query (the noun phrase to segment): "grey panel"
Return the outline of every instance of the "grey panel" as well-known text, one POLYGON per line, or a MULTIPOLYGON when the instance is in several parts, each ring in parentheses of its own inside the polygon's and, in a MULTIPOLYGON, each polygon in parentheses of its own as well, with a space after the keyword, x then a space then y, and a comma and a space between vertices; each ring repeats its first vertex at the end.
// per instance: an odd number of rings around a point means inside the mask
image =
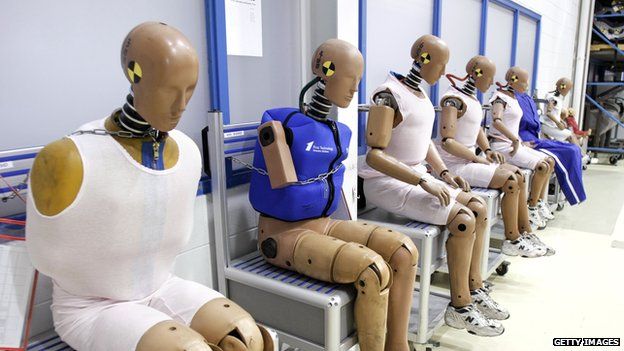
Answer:
MULTIPOLYGON (((322 327, 325 323, 324 310, 316 307, 286 298, 230 280, 228 280, 228 287, 231 299, 249 312, 257 321, 268 326, 305 339, 320 345, 324 345, 324 331, 322 327)), ((342 307, 340 314, 340 336, 342 341, 356 331, 353 318, 353 298, 348 304, 342 307)))

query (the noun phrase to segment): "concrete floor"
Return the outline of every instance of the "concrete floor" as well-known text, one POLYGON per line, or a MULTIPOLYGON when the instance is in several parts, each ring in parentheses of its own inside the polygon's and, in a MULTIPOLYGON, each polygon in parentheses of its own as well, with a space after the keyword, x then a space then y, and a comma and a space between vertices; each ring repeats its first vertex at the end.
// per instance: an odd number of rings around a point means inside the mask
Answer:
MULTIPOLYGON (((492 297, 511 311, 511 318, 504 322, 507 331, 501 336, 494 338, 483 338, 471 335, 464 331, 443 326, 432 337, 441 344, 437 351, 456 350, 491 350, 495 351, 532 350, 554 350, 571 349, 552 346, 554 337, 615 337, 624 338, 624 303, 622 299, 624 292, 624 249, 611 247, 613 233, 621 233, 624 229, 624 166, 592 165, 584 174, 588 201, 576 207, 567 206, 544 230, 538 232, 541 238, 557 250, 557 254, 550 257, 531 259, 510 257, 511 266, 506 276, 500 277, 495 274, 489 280, 495 284, 492 297)), ((605 350, 623 348, 599 347, 605 350)))

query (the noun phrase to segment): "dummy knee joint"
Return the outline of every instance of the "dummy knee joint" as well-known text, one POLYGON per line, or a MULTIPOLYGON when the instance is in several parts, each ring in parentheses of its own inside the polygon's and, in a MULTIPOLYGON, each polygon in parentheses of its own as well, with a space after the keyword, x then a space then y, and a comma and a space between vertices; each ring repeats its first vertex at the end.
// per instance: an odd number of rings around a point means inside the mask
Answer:
POLYGON ((363 294, 370 293, 376 294, 389 288, 391 284, 391 278, 392 278, 388 264, 384 262, 382 265, 372 264, 368 267, 359 275, 357 280, 355 283, 356 288, 363 294))
POLYGON ((541 160, 537 165, 535 169, 537 174, 544 174, 548 172, 549 168, 549 164, 545 160, 541 160))
POLYGON ((524 173, 520 170, 519 169, 515 171, 515 176, 518 181, 520 184, 524 184, 526 182, 526 178, 524 173))
POLYGON ((351 242, 349 243, 344 243, 334 258, 331 281, 338 283, 349 283, 356 282, 365 271, 375 272, 380 282, 382 288, 389 286, 390 280, 390 270, 383 257, 367 247, 356 243, 351 242))
POLYGON ((141 338, 136 348, 137 351, 147 351, 163 349, 171 350, 206 351, 217 350, 221 349, 210 343, 198 332, 184 325, 178 323, 172 320, 168 320, 159 323, 150 328, 141 338))
POLYGON ((487 221, 487 207, 485 203, 481 198, 477 197, 472 197, 468 203, 467 206, 473 213, 476 222, 482 223, 487 221))
POLYGON ((505 183, 503 187, 503 192, 512 194, 516 193, 519 190, 518 177, 511 175, 505 183))
POLYGON ((473 214, 465 209, 461 209, 457 214, 451 221, 448 226, 448 228, 452 235, 457 236, 466 236, 473 235, 475 230, 475 218, 473 214))
POLYGON ((268 333, 263 333, 250 314, 232 301, 226 298, 217 298, 203 305, 194 316, 191 322, 191 328, 198 332, 210 343, 216 344, 224 351, 258 351, 271 350, 266 347, 273 344, 268 333))
POLYGON ((376 227, 370 235, 367 246, 382 256, 386 262, 389 262, 396 252, 402 248, 408 251, 411 256, 411 264, 416 266, 418 258, 418 252, 416 246, 410 238, 403 234, 394 230, 382 227, 376 227))

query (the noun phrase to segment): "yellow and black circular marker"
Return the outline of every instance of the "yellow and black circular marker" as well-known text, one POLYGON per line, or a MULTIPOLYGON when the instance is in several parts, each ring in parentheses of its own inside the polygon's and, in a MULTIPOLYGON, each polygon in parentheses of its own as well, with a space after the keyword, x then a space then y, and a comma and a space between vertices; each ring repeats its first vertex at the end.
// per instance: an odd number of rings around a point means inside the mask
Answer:
POLYGON ((562 90, 566 89, 566 84, 561 84, 560 87, 561 91, 562 90))
POLYGON ((512 75, 511 77, 511 81, 513 82, 517 82, 518 81, 518 77, 516 75, 512 75))
POLYGON ((328 77, 332 76, 335 72, 335 66, 333 62, 331 61, 325 61, 322 66, 322 71, 324 75, 328 77))
POLYGON ((137 82, 138 84, 142 77, 142 70, 140 66, 137 62, 131 60, 128 64, 127 69, 128 75, 131 81, 136 84, 137 82))
POLYGON ((483 75, 482 70, 483 69, 478 68, 474 70, 476 71, 475 72, 477 77, 481 77, 483 75))
POLYGON ((428 64, 431 60, 431 55, 429 53, 425 52, 420 55, 421 62, 424 64, 428 64))

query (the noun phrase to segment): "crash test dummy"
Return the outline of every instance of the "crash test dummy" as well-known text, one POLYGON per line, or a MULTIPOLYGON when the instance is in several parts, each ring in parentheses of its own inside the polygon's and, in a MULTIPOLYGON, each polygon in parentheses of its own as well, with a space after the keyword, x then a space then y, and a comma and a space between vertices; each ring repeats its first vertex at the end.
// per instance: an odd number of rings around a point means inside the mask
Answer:
POLYGON ((330 39, 321 44, 312 55, 312 71, 315 78, 302 89, 299 108, 278 108, 265 111, 258 129, 258 141, 254 156, 254 167, 265 172, 253 172, 250 186, 250 202, 260 214, 258 228, 258 244, 263 257, 271 264, 324 281, 354 285, 357 291, 354 310, 359 346, 362 351, 408 351, 407 333, 418 254, 414 243, 406 236, 395 231, 362 222, 334 220, 330 218, 341 200, 341 191, 345 169, 343 162, 347 156, 351 132, 347 126, 328 118, 332 105, 344 108, 350 104, 363 73, 363 57, 356 47, 342 40, 330 39), (315 87, 310 104, 303 104, 304 93, 313 86, 315 87))
POLYGON ((545 112, 541 115, 540 119, 542 126, 542 132, 550 138, 560 141, 567 141, 580 147, 580 143, 574 132, 568 129, 566 120, 567 114, 561 115, 564 111, 564 99, 573 87, 572 81, 568 78, 563 77, 557 80, 555 90, 548 92, 546 95, 547 104, 545 112))
POLYGON ((482 336, 496 336, 504 333, 504 328, 498 320, 490 318, 506 319, 510 315, 492 299, 484 288, 481 273, 481 260, 484 242, 483 237, 488 224, 486 205, 483 200, 471 193, 469 184, 461 177, 455 175, 447 169, 431 139, 435 116, 434 107, 421 86, 422 79, 433 85, 444 72, 449 56, 449 48, 440 38, 430 35, 425 35, 416 40, 411 49, 412 67, 406 77, 390 71, 385 82, 375 89, 372 95, 366 130, 367 152, 366 161, 359 169, 359 176, 364 179, 363 188, 366 199, 379 208, 423 222, 447 226, 450 234, 446 244, 451 290, 451 301, 445 312, 445 322, 452 327, 467 330, 471 333, 482 336), (427 173, 426 161, 441 180, 436 179, 427 173))
POLYGON ((28 200, 27 244, 33 264, 41 272, 51 277, 54 283, 52 308, 55 330, 62 339, 75 350, 84 351, 273 350, 271 338, 242 308, 210 288, 175 276, 172 272, 175 259, 187 243, 193 226, 194 203, 201 170, 201 156, 195 143, 186 135, 175 129, 196 87, 199 67, 197 53, 187 38, 175 28, 164 23, 146 22, 132 29, 124 40, 121 49, 121 67, 131 88, 122 105, 107 117, 83 125, 73 134, 45 146, 35 159, 30 178, 31 195, 28 200))
POLYGON ((495 91, 490 99, 491 109, 489 119, 490 127, 488 135, 491 140, 490 144, 493 151, 500 152, 505 158, 506 162, 522 169, 529 169, 533 171, 533 176, 531 181, 528 201, 529 209, 529 217, 532 224, 539 229, 544 229, 547 219, 552 219, 552 214, 543 200, 546 194, 550 177, 554 169, 554 160, 546 154, 532 148, 530 142, 522 143, 519 134, 519 128, 523 113, 514 92, 525 93, 528 87, 528 72, 520 67, 510 67, 505 76, 506 84, 496 83, 499 88, 495 91))
POLYGON ((503 243, 502 250, 506 255, 528 257, 537 257, 552 253, 532 231, 529 218, 524 174, 515 166, 505 163, 505 158, 500 152, 492 150, 482 125, 483 117, 482 106, 476 95, 477 89, 484 94, 493 83, 496 70, 494 62, 485 56, 475 56, 469 60, 466 66, 466 75, 460 78, 451 74, 446 75, 451 85, 441 99, 441 120, 439 126, 439 137, 436 143, 442 158, 450 171, 464 178, 472 186, 497 189, 504 193, 501 203, 501 209, 506 239, 503 243), (483 153, 476 155, 477 146, 483 153), (460 87, 457 81, 463 81, 460 87))

